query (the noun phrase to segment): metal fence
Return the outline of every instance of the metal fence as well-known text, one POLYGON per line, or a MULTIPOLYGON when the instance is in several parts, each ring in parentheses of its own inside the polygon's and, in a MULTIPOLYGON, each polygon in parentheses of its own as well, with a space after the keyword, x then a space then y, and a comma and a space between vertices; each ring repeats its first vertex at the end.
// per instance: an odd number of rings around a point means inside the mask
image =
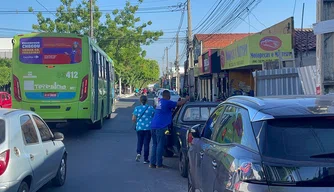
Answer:
POLYGON ((255 78, 255 86, 256 96, 265 96, 288 95, 297 95, 304 94, 300 78, 299 79, 298 69, 296 68, 282 68, 284 69, 265 70, 261 71, 257 71, 253 73, 253 77, 255 78))
POLYGON ((314 65, 312 66, 302 67, 298 68, 298 71, 299 77, 301 81, 302 86, 304 94, 307 95, 315 95, 316 93, 316 75, 317 71, 316 70, 316 66, 314 65))
POLYGON ((12 51, 10 50, 0 50, 0 58, 6 58, 11 59, 12 57, 12 51))

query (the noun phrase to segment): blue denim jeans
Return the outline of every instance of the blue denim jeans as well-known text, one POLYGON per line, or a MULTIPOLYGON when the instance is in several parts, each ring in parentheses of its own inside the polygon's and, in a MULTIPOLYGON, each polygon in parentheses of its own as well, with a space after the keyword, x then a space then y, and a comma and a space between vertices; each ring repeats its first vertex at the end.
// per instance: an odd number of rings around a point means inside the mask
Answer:
POLYGON ((137 154, 142 154, 142 148, 144 145, 144 160, 148 160, 149 155, 149 151, 151 136, 151 131, 149 130, 143 130, 141 131, 137 131, 137 154))
POLYGON ((163 158, 162 160, 163 156, 165 143, 165 131, 169 128, 165 127, 167 128, 156 129, 152 129, 152 142, 153 142, 151 154, 151 161, 150 161, 152 165, 160 166, 164 165, 162 164, 163 158))

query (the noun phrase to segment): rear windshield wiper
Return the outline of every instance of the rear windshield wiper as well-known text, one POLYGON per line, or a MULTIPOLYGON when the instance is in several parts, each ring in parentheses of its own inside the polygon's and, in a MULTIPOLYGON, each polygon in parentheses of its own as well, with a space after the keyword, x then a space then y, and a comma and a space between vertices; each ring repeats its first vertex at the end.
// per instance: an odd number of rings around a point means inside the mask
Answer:
POLYGON ((334 158, 334 153, 326 153, 322 154, 319 154, 310 156, 310 158, 334 158))

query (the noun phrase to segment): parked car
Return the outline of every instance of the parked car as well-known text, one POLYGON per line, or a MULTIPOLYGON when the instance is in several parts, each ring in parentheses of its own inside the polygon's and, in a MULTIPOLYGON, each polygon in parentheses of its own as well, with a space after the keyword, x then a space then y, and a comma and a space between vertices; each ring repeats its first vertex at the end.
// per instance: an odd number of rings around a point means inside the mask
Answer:
POLYGON ((9 93, 5 92, 0 92, 0 108, 11 108, 12 106, 12 99, 9 93))
POLYGON ((167 136, 167 140, 164 155, 166 157, 170 157, 177 153, 179 160, 179 170, 182 177, 187 177, 188 173, 188 158, 187 154, 188 148, 188 143, 192 140, 188 140, 188 136, 190 128, 195 125, 198 124, 204 125, 210 115, 214 110, 218 104, 214 102, 189 102, 184 105, 178 108, 174 111, 172 123, 171 128, 171 134, 167 136))
MULTIPOLYGON (((164 90, 168 90, 166 89, 162 89, 157 92, 155 97, 154 98, 154 102, 153 106, 156 107, 158 103, 158 101, 162 98, 162 94, 164 90)), ((170 100, 177 102, 178 101, 181 99, 177 92, 172 90, 169 90, 171 94, 171 96, 170 100)))
POLYGON ((0 192, 23 192, 36 191, 50 181, 52 181, 54 185, 59 186, 64 185, 66 178, 66 170, 67 166, 66 162, 67 158, 67 153, 64 145, 62 141, 64 137, 60 132, 52 133, 47 125, 42 118, 33 112, 14 109, 0 109, 0 192))
POLYGON ((224 192, 228 191, 259 192, 277 191, 294 192, 316 191, 321 192, 334 191, 334 127, 333 123, 334 113, 333 96, 294 96, 259 98, 244 96, 236 96, 228 99, 217 107, 204 126, 196 125, 191 129, 193 140, 188 151, 189 159, 188 191, 209 191, 224 192))

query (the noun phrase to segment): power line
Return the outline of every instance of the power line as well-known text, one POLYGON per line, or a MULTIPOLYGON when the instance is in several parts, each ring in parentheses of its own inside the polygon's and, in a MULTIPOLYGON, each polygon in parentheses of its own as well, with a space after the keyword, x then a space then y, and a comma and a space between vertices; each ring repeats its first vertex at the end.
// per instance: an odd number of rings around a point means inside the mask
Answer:
POLYGON ((294 3, 293 12, 292 16, 296 15, 295 14, 295 12, 297 0, 295 0, 294 3))
POLYGON ((220 14, 216 15, 214 20, 209 24, 211 25, 207 27, 206 31, 212 26, 214 26, 212 30, 210 31, 210 35, 202 41, 206 41, 212 38, 214 34, 217 34, 217 32, 228 31, 235 29, 240 23, 249 13, 249 11, 254 9, 262 0, 255 0, 244 2, 242 2, 238 4, 233 4, 233 0, 229 1, 231 2, 226 1, 223 3, 228 3, 224 5, 226 6, 220 7, 218 11, 220 14))
MULTIPOLYGON (((11 12, 5 11, 0 11, 0 15, 23 15, 34 14, 35 12, 39 12, 49 14, 54 14, 46 11, 36 11, 32 12, 20 11, 9 11, 11 12)), ((156 11, 138 11, 134 14, 141 14, 158 13, 170 13, 182 11, 183 10, 172 10, 156 11)), ((113 11, 114 10, 102 10, 99 12, 105 13, 109 13, 113 11)), ((66 11, 67 12, 62 12, 64 13, 68 12, 66 11)), ((55 11, 54 13, 56 13, 55 11)))
POLYGON ((217 0, 215 4, 213 4, 213 5, 206 14, 201 20, 197 26, 196 25, 195 29, 192 30, 195 31, 205 24, 207 21, 212 15, 218 7, 222 1, 223 0, 217 0), (215 6, 215 5, 217 2, 218 4, 215 6), (209 16, 206 15, 210 14, 209 15, 209 16), (209 11, 212 10, 211 12, 209 11))
MULTIPOLYGON (((151 7, 137 8, 139 9, 135 12, 138 13, 147 13, 174 12, 182 11, 183 10, 182 6, 184 6, 182 4, 178 4, 176 5, 172 5, 155 7, 151 7)), ((3 14, 31 14, 32 12, 28 10, 0 10, 0 13, 3 14)), ((49 13, 55 15, 56 17, 55 13, 57 13, 57 10, 49 10, 41 3, 37 0, 36 1, 47 11, 41 10, 34 10, 33 12, 49 13)), ((94 11, 95 12, 111 12, 115 10, 116 9, 100 9, 102 10, 94 11)), ((67 13, 68 11, 65 10, 61 12, 63 13, 67 13)), ((124 10, 122 9, 118 9, 119 11, 124 10)))
POLYGON ((260 21, 256 16, 256 15, 251 12, 249 13, 262 25, 266 28, 267 28, 265 24, 260 21))
POLYGON ((48 12, 52 14, 56 17, 56 15, 48 10, 44 5, 37 0, 35 1, 40 5, 48 12))
POLYGON ((185 3, 182 11, 180 20, 179 24, 178 29, 176 32, 176 36, 172 43, 168 48, 168 49, 172 49, 170 48, 173 47, 176 42, 176 38, 179 34, 180 30, 182 27, 184 19, 185 9, 185 3))

